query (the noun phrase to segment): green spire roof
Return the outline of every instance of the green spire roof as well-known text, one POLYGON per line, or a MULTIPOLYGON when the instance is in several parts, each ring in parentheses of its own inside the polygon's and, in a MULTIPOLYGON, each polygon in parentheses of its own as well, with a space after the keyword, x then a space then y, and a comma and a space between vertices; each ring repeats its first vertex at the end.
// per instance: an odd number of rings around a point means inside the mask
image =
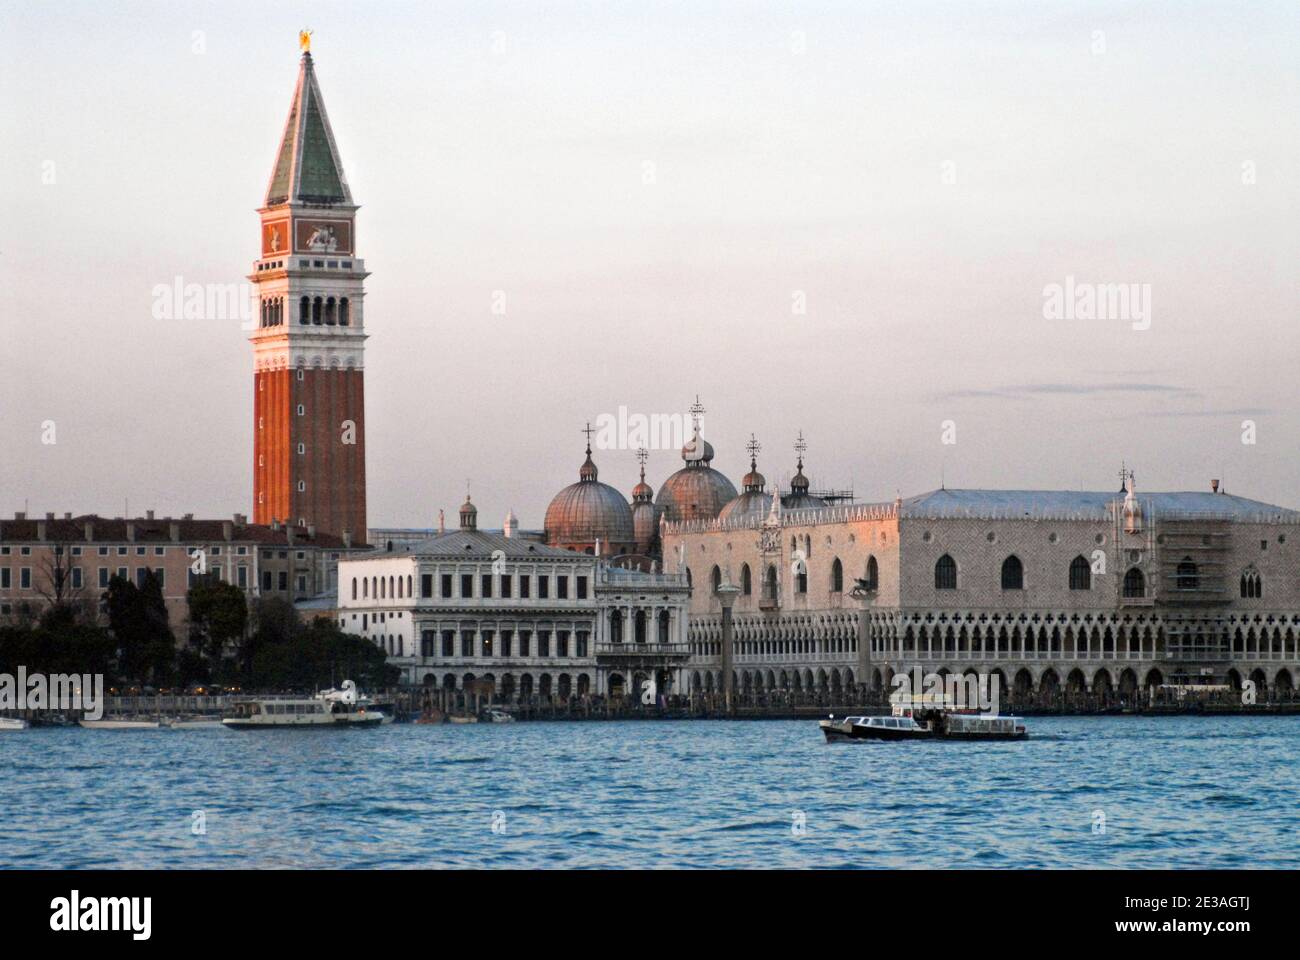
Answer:
POLYGON ((304 53, 289 115, 285 128, 265 202, 266 207, 289 202, 326 203, 353 203, 315 75, 310 53, 304 53))

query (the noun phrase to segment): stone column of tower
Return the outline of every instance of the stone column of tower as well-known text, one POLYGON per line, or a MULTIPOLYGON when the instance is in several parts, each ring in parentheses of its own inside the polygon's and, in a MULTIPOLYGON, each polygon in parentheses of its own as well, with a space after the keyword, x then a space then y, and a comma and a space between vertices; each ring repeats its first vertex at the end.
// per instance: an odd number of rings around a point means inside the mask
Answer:
POLYGON ((304 52, 291 106, 263 207, 258 211, 261 219, 261 255, 250 278, 256 287, 258 326, 250 338, 254 353, 254 521, 262 525, 276 520, 360 539, 366 538, 365 438, 363 353, 365 264, 356 257, 355 216, 357 208, 352 199, 322 99, 310 53, 304 52))

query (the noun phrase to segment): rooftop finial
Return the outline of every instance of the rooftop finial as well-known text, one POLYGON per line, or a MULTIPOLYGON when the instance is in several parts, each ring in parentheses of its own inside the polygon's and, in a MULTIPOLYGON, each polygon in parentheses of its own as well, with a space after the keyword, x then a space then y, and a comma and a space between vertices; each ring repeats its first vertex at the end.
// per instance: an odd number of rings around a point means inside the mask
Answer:
POLYGON ((303 53, 310 53, 311 39, 313 31, 309 29, 300 30, 299 37, 299 45, 303 53))
POLYGON ((802 458, 807 448, 807 444, 800 429, 794 448, 798 457, 798 469, 802 470, 802 458))
POLYGON ((594 432, 588 420, 585 427, 581 432, 585 433, 587 438, 586 448, 586 452, 589 457, 591 454, 591 434, 594 432))
POLYGON ((636 455, 640 465, 640 476, 642 481, 644 481, 645 475, 645 466, 648 459, 648 451, 646 448, 642 447, 637 450, 636 455))
POLYGON ((756 470, 756 454, 761 451, 761 446, 752 432, 751 439, 746 445, 747 450, 751 456, 751 471, 756 470))
POLYGON ((700 419, 706 411, 701 402, 698 393, 694 403, 689 409, 695 432, 698 436, 700 419))

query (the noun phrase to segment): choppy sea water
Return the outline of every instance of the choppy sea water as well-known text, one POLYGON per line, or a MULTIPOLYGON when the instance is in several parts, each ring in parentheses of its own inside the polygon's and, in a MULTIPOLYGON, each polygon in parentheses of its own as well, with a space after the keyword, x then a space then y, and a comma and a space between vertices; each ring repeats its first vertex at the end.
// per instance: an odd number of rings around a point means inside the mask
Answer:
POLYGON ((394 867, 702 867, 981 867, 1255 868, 1300 866, 1300 718, 1030 718, 1031 740, 1017 743, 825 744, 814 721, 644 721, 442 726, 394 725, 368 731, 101 731, 42 729, 0 734, 0 866, 13 868, 394 867))

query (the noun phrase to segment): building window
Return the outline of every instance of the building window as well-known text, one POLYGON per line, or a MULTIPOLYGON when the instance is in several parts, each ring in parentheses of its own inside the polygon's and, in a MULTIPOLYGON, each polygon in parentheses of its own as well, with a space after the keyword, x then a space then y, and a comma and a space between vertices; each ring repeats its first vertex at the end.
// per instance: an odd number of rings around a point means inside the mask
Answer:
POLYGON ((511 654, 511 649, 513 636, 513 632, 509 630, 502 630, 500 636, 500 641, 498 649, 498 655, 504 657, 509 657, 511 654))
POLYGON ((1071 563, 1069 569, 1069 590, 1091 590, 1091 568, 1089 562, 1080 554, 1071 563))
POLYGON ((1190 557, 1184 557, 1177 567, 1176 584, 1177 589, 1181 591, 1196 591, 1199 586, 1198 566, 1190 557))
POLYGON ((242 589, 246 589, 248 585, 248 567, 242 565, 237 568, 238 586, 242 589))
POLYGON ((300 403, 297 407, 297 415, 301 416, 305 415, 305 406, 300 403))
POLYGON ((278 586, 279 591, 288 591, 288 571, 279 571, 278 586))
POLYGON ((519 652, 521 657, 526 657, 530 656, 530 651, 531 631, 521 631, 519 635, 519 652))
POLYGON ((272 589, 272 572, 268 570, 264 570, 262 573, 262 590, 269 591, 272 589))
POLYGON ((440 577, 440 596, 443 598, 451 598, 453 595, 452 586, 453 588, 453 579, 451 574, 442 574, 440 577))
POLYGON ((556 589, 557 599, 568 599, 568 575, 559 575, 556 579, 556 589))
POLYGON ((20 568, 20 588, 28 591, 31 587, 31 568, 27 567, 20 568))
POLYGON ((1262 597, 1262 579, 1259 573, 1253 570, 1249 570, 1242 574, 1240 582, 1240 594, 1241 598, 1252 599, 1257 599, 1262 597))
POLYGON ((935 588, 943 590, 957 589, 957 569, 954 559, 949 555, 945 554, 935 564, 935 588))
POLYGON ((581 658, 588 656, 588 652, 589 634, 584 631, 578 631, 575 636, 575 656, 581 658))
POLYGON ((305 455, 305 443, 300 442, 297 446, 297 453, 300 455, 305 455))
POLYGON ((1126 572, 1123 583, 1123 597, 1128 598, 1143 598, 1145 594, 1145 577, 1140 569, 1133 567, 1126 572))
POLYGON ((298 492, 305 492, 306 486, 304 481, 300 480, 297 484, 297 488, 298 492))
POLYGON ((454 632, 450 630, 444 630, 441 639, 441 649, 443 657, 450 657, 454 656, 454 632))
POLYGON ((427 599, 433 596, 433 574, 421 574, 421 597, 427 599))
POLYGON ((830 588, 832 592, 838 593, 843 591, 843 571, 842 564, 839 558, 835 558, 832 564, 830 588))
POLYGON ((1001 589, 1006 590, 1022 590, 1024 580, 1022 562, 1014 555, 1010 555, 1003 561, 1001 573, 1001 589))
POLYGON ((460 594, 462 598, 473 598, 473 574, 461 574, 461 592, 460 594))
POLYGON ((873 555, 868 558, 866 568, 864 582, 864 589, 875 591, 878 587, 878 564, 876 559, 873 555))
POLYGON ((531 590, 531 577, 526 574, 521 574, 519 580, 519 598, 526 599, 530 598, 531 590))
POLYGON ((710 579, 712 592, 716 594, 719 590, 722 584, 721 570, 716 564, 711 569, 710 579))
POLYGON ((585 576, 576 576, 576 598, 581 600, 588 598, 588 578, 585 576))
POLYGON ((489 657, 493 656, 494 650, 494 631, 486 630, 482 632, 481 648, 483 657, 489 657))
POLYGON ((512 577, 507 574, 502 574, 500 578, 500 596, 503 598, 511 598, 513 590, 512 587, 512 577))
POLYGON ((491 598, 493 595, 493 574, 485 574, 480 577, 481 587, 480 597, 491 598))
POLYGON ((806 594, 808 586, 808 578, 806 561, 799 561, 797 567, 797 572, 794 577, 796 594, 806 594))
POLYGON ((100 589, 107 589, 109 584, 110 574, 109 568, 105 567, 100 567, 98 570, 98 581, 100 589))
POLYGON ((474 653, 474 631, 466 630, 461 632, 461 657, 473 657, 474 653))
POLYGON ((550 657, 550 631, 538 631, 537 638, 537 648, 539 657, 550 657))
POLYGON ((743 595, 748 596, 752 595, 752 574, 748 563, 742 565, 741 576, 741 586, 743 595))
MULTIPOLYGON (((0 589, 11 590, 11 569, 7 568, 0 568, 0 589)), ((104 571, 101 567, 101 578, 104 571)), ((107 584, 101 584, 103 587, 107 584)))
POLYGON ((537 584, 538 586, 538 599, 549 599, 549 587, 550 579, 548 575, 543 574, 538 576, 537 584))
POLYGON ((83 586, 83 575, 81 567, 74 567, 71 571, 71 581, 73 589, 81 589, 83 586))
POLYGON ((567 657, 569 648, 569 633, 566 631, 558 631, 556 635, 557 644, 557 656, 562 657, 567 657))

